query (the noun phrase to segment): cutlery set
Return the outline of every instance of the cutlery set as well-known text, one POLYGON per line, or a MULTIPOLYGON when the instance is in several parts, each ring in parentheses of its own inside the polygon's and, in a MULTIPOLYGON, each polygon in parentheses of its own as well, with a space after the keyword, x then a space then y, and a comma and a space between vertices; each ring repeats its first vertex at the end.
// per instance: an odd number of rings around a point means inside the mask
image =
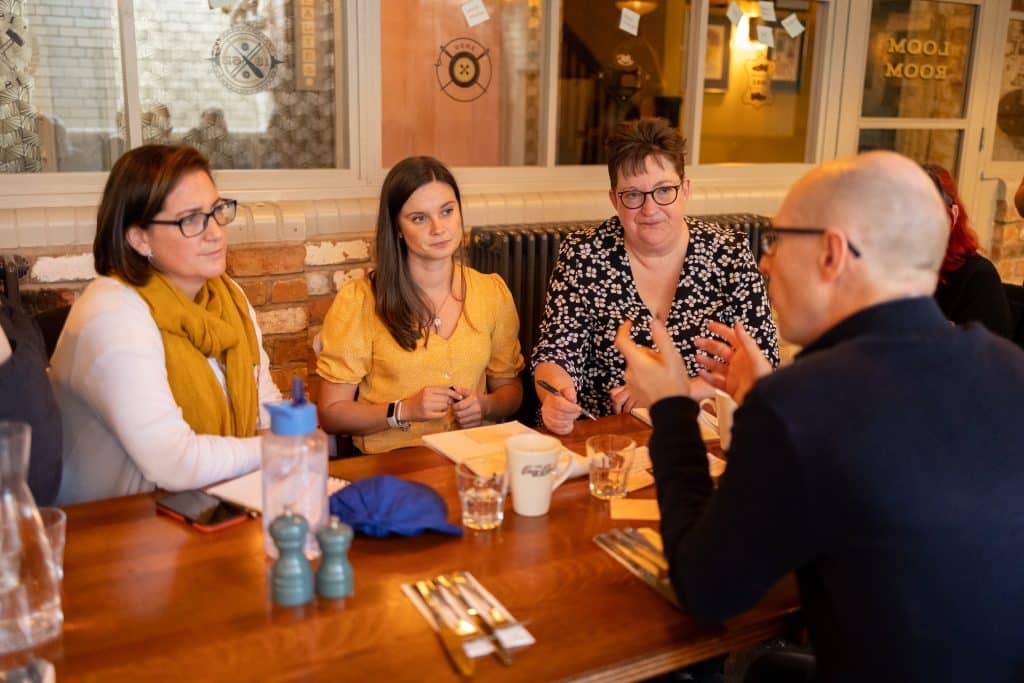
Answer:
POLYGON ((678 600, 670 584, 668 563, 664 556, 659 542, 655 542, 651 537, 660 540, 655 533, 650 530, 643 531, 631 528, 613 530, 596 535, 593 541, 632 573, 640 578, 663 597, 678 607, 678 600))
POLYGON ((469 677, 475 673, 475 662, 464 646, 474 641, 485 639, 493 646, 493 653, 506 666, 511 665, 512 657, 507 643, 502 640, 506 629, 521 628, 521 624, 510 617, 500 604, 487 592, 481 589, 475 579, 467 572, 460 571, 414 582, 412 586, 437 624, 439 638, 455 669, 464 676, 469 677))

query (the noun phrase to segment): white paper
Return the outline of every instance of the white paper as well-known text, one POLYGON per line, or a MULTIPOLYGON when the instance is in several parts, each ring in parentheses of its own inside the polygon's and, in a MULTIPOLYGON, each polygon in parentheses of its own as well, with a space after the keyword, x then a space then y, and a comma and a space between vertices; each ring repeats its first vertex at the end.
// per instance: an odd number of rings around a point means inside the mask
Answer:
POLYGON ((757 28, 758 41, 769 48, 775 48, 774 39, 774 32, 772 27, 760 25, 757 28))
POLYGON ((488 21, 490 17, 486 8, 481 0, 471 0, 461 5, 461 9, 469 27, 473 27, 481 23, 488 21))
POLYGON ((805 28, 795 13, 784 18, 781 23, 791 38, 795 38, 804 32, 805 28))
POLYGON ((774 1, 760 1, 758 2, 761 18, 767 22, 772 22, 776 21, 776 15, 774 1))
POLYGON ((623 8, 621 11, 619 29, 636 36, 638 35, 638 31, 640 18, 639 14, 627 8, 623 8))
POLYGON ((743 16, 743 11, 735 0, 733 0, 730 5, 726 15, 733 25, 737 25, 743 16))
POLYGON ((233 0, 209 0, 209 9, 217 9, 233 3, 233 0))
MULTIPOLYGON (((206 492, 222 500, 237 504, 252 512, 262 512, 262 474, 260 469, 246 475, 214 485, 207 487, 206 492)), ((347 486, 349 481, 329 476, 327 486, 328 496, 347 486)))
MULTIPOLYGON (((717 424, 714 417, 707 412, 702 410, 698 417, 698 422, 701 432, 702 440, 706 442, 718 440, 717 424)), ((630 412, 632 416, 643 422, 649 426, 652 426, 649 410, 645 408, 633 408, 630 412)))
MULTIPOLYGON (((505 457, 505 441, 511 436, 530 433, 541 434, 517 421, 512 421, 467 429, 442 432, 422 436, 422 440, 425 445, 457 464, 476 456, 492 456, 505 457)), ((574 458, 568 479, 589 475, 589 461, 586 457, 568 449, 563 450, 574 458)))

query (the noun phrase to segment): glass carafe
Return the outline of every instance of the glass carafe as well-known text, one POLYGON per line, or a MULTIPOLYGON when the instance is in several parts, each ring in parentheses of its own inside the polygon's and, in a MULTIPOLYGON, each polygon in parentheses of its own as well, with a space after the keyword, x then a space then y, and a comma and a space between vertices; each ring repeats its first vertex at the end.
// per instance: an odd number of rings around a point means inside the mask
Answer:
POLYGON ((35 503, 27 483, 31 430, 27 424, 10 421, 0 421, 0 669, 7 669, 13 662, 15 653, 24 652, 59 635, 63 621, 59 582, 50 546, 35 503))

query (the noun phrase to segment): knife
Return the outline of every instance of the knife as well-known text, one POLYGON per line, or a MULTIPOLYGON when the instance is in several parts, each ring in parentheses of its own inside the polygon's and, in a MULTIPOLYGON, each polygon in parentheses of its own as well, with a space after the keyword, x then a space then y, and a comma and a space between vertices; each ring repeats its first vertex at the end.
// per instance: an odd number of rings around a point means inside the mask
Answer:
POLYGON ((639 576, 648 585, 668 601, 677 606, 679 602, 668 580, 660 579, 639 561, 630 556, 624 548, 613 539, 602 534, 598 534, 593 540, 606 551, 622 562, 639 576))
POLYGON ((467 677, 472 677, 475 672, 475 661, 466 654, 462 646, 464 636, 472 634, 475 630, 469 622, 459 621, 471 628, 458 632, 445 621, 441 613, 440 605, 433 594, 433 583, 420 580, 415 583, 416 588, 436 621, 438 628, 438 634, 448 656, 458 672, 467 677))
POLYGON ((496 657, 507 667, 512 664, 511 654, 498 637, 493 626, 484 618, 470 600, 462 593, 461 588, 444 575, 439 575, 436 580, 444 594, 452 598, 459 610, 469 616, 480 630, 488 635, 494 645, 496 657))
POLYGON ((656 572, 659 578, 663 578, 668 575, 669 566, 663 554, 652 550, 645 539, 638 540, 634 535, 630 533, 630 529, 624 530, 616 529, 611 532, 612 536, 622 544, 628 546, 636 553, 655 566, 657 570, 656 572))

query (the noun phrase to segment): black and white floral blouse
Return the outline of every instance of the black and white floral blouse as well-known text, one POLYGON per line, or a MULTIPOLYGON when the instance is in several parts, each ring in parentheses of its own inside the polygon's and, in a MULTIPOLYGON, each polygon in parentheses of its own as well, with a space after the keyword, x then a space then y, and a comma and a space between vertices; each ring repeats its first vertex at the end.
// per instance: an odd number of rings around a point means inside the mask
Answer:
MULTIPOLYGON (((622 384, 626 363, 613 344, 618 326, 627 319, 634 322, 632 337, 639 344, 654 348, 649 329, 651 314, 641 299, 634 280, 624 242, 624 233, 617 216, 598 226, 575 232, 563 240, 550 281, 539 340, 533 352, 532 366, 549 361, 562 367, 573 379, 579 404, 598 416, 613 413, 609 390, 622 384)), ((768 302, 765 283, 746 244, 728 229, 687 217, 690 238, 678 286, 666 323, 692 377, 697 374, 695 336, 711 336, 706 323, 712 320, 731 325, 739 318, 774 366, 778 364, 777 334, 768 302)))

